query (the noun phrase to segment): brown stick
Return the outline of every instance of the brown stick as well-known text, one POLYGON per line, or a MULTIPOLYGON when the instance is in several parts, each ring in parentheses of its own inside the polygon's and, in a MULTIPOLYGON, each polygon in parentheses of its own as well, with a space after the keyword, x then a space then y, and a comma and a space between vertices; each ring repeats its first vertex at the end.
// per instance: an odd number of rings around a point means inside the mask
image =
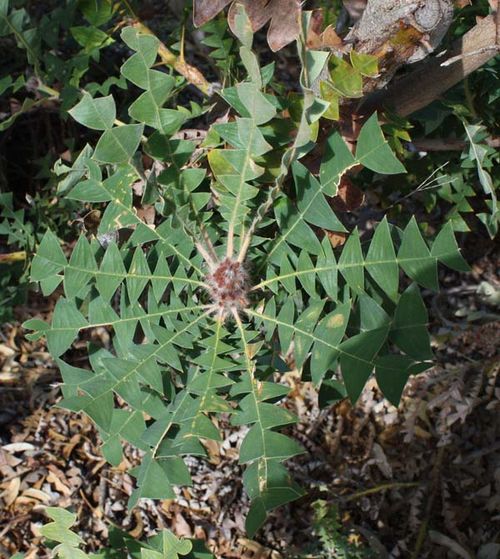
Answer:
POLYGON ((453 86, 494 57, 498 53, 497 32, 497 23, 494 16, 490 15, 483 19, 460 39, 455 44, 448 57, 435 57, 423 63, 414 71, 394 83, 384 91, 378 92, 372 95, 362 104, 360 111, 362 115, 368 115, 378 108, 385 106, 390 107, 396 114, 407 116, 428 105, 453 86), (451 64, 445 64, 455 58, 451 64))
MULTIPOLYGON (((453 151, 451 150, 462 151, 468 145, 466 141, 455 138, 417 138, 411 141, 412 145, 419 151, 453 151)), ((500 137, 488 137, 483 141, 489 146, 495 148, 500 148, 500 137)))

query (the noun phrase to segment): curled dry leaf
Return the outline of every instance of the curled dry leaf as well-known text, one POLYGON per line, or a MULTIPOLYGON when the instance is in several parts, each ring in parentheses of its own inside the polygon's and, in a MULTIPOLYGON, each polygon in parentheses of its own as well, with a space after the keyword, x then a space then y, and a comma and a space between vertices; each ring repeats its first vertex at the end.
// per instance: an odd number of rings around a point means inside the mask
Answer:
MULTIPOLYGON (((262 28, 270 21, 267 37, 269 45, 273 51, 277 51, 293 41, 298 37, 300 30, 300 20, 301 8, 299 0, 242 0, 232 3, 228 16, 229 26, 234 29, 237 4, 243 5, 251 23, 254 32, 262 28)), ((202 25, 214 17, 227 6, 232 0, 194 0, 194 22, 196 26, 202 25)))
POLYGON ((18 496, 20 488, 21 481, 20 476, 12 479, 5 485, 5 489, 3 491, 0 495, 3 501, 5 506, 8 507, 14 503, 18 496))

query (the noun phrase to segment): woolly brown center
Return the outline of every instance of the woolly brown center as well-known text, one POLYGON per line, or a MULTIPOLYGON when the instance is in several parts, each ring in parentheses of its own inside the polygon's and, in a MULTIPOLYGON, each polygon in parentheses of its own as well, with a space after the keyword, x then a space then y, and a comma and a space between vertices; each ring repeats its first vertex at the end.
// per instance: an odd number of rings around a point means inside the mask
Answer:
POLYGON ((224 311, 228 311, 232 309, 238 310, 247 306, 248 302, 247 296, 248 290, 248 275, 243 265, 237 261, 227 258, 226 257, 218 266, 214 272, 207 276, 207 281, 212 302, 224 311))

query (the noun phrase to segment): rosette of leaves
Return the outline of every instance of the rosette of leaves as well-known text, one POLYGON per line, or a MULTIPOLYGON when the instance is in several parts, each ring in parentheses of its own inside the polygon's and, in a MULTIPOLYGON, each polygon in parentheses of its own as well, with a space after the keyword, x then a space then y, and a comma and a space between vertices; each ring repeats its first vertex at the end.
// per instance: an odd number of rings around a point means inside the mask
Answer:
POLYGON ((127 110, 132 122, 116 126, 114 98, 85 95, 70 112, 82 124, 103 132, 94 150, 88 147, 68 173, 76 179, 65 183, 66 197, 101 207, 102 216, 95 239, 81 236, 70 255, 65 255, 55 234, 46 233, 31 266, 32 277, 48 295, 61 284, 64 294, 57 302, 50 325, 35 318, 24 325, 34 331, 29 338, 46 336, 49 349, 58 362, 64 381, 62 407, 87 413, 100 429, 103 455, 114 465, 121 462, 123 440, 144 452, 141 464, 131 472, 138 482, 128 505, 133 508, 140 498, 175 498, 174 486, 192 483, 183 456, 207 454, 203 440, 221 440, 213 416, 229 415, 233 425, 248 427, 239 452, 239 460, 246 468, 243 481, 251 500, 246 529, 254 535, 270 510, 303 495, 283 463, 304 450, 280 429, 295 422, 295 416, 278 403, 289 393, 281 373, 294 367, 317 386, 322 403, 346 397, 355 402, 372 372, 389 401, 397 403, 409 375, 427 368, 431 360, 426 310, 418 288, 438 289, 437 268, 439 261, 455 269, 465 269, 450 226, 443 227, 430 247, 413 219, 403 231, 383 220, 368 241, 355 229, 336 253, 322 230, 347 232, 328 204, 346 171, 360 164, 382 175, 405 171, 388 146, 374 114, 362 128, 354 154, 335 131, 327 141, 318 178, 298 160, 313 148, 317 122, 330 104, 315 97, 311 86, 325 63, 325 52, 301 51, 303 96, 300 115, 292 118, 288 100, 267 93, 268 71, 263 74, 252 48, 251 26, 243 11, 238 17, 240 55, 249 79, 222 92, 235 117, 212 126, 202 146, 174 136, 190 112, 181 108, 163 108, 172 90, 174 78, 154 68, 159 41, 127 27, 121 37, 135 53, 121 68, 122 75, 143 91, 127 110), (90 370, 73 366, 63 358, 77 337, 97 328, 107 328, 112 335, 109 346, 88 345, 90 370), (144 221, 136 207, 133 185, 146 182, 135 153, 143 151, 155 162, 143 193, 156 212, 154 223, 144 221))

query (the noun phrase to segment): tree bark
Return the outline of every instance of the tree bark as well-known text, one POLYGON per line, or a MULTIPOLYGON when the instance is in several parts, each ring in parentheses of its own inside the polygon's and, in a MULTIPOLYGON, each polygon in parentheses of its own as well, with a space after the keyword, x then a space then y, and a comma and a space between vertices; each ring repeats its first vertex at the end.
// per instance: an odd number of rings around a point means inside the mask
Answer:
POLYGON ((418 68, 401 78, 393 82, 387 89, 379 91, 369 96, 358 111, 363 115, 368 115, 379 108, 387 107, 393 110, 398 115, 407 116, 418 110, 423 108, 438 98, 446 91, 461 81, 471 73, 486 63, 498 53, 499 48, 496 17, 490 15, 482 20, 459 40, 455 44, 448 56, 435 57, 420 64, 418 68))

